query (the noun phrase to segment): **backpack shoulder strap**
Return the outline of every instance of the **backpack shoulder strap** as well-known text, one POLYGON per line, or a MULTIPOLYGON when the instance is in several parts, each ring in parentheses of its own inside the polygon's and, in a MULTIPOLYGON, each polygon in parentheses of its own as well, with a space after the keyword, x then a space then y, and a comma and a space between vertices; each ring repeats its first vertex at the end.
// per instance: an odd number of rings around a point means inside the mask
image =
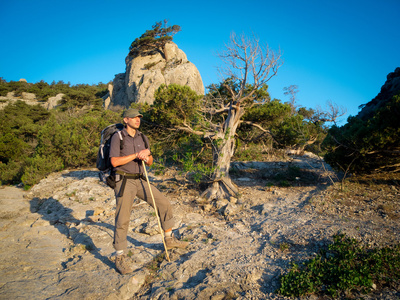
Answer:
POLYGON ((149 144, 149 142, 147 136, 142 133, 143 132, 138 131, 138 132, 141 136, 144 143, 146 149, 150 149, 149 144))
POLYGON ((118 134, 120 139, 120 149, 121 151, 124 147, 124 142, 123 137, 122 130, 117 131, 118 134))

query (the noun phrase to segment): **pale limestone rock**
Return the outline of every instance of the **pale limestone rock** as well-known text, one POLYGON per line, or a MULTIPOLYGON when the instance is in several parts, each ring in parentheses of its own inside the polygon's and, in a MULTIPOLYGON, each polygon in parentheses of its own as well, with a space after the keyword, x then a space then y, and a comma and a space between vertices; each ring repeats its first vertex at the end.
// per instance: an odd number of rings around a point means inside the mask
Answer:
POLYGON ((54 97, 49 97, 48 101, 46 102, 38 101, 35 94, 33 93, 22 92, 20 97, 14 93, 16 92, 8 92, 6 97, 0 97, 0 100, 7 100, 2 103, 0 103, 0 109, 4 109, 4 107, 11 103, 15 103, 17 101, 23 101, 28 105, 40 105, 48 110, 50 110, 58 106, 58 102, 61 100, 64 95, 63 93, 58 94, 54 97))
POLYGON ((44 107, 48 110, 52 109, 58 106, 59 101, 63 99, 61 98, 65 95, 63 93, 59 93, 54 97, 49 97, 47 102, 44 105, 44 107))
MULTIPOLYGON (((303 162, 293 161, 269 161, 267 166, 274 170, 282 170, 300 164, 315 176, 315 184, 290 188, 274 187, 280 191, 278 196, 265 188, 265 181, 240 185, 240 204, 233 205, 234 199, 214 204, 225 208, 213 213, 206 213, 199 207, 205 200, 198 197, 199 191, 189 188, 185 176, 179 175, 180 170, 170 169, 157 176, 150 170, 150 179, 156 185, 163 186, 173 206, 176 223, 173 229, 175 237, 191 242, 187 249, 168 249, 170 261, 158 259, 165 253, 161 234, 150 235, 143 232, 158 226, 153 208, 143 201, 132 210, 128 235, 128 263, 134 270, 131 274, 122 276, 116 270, 113 243, 115 204, 114 190, 99 182, 97 170, 67 170, 51 174, 27 192, 11 185, 0 189, 0 270, 1 278, 0 299, 105 299, 220 299, 224 298, 245 299, 285 299, 277 293, 280 275, 286 273, 292 262, 300 262, 315 257, 320 249, 325 249, 332 241, 332 235, 340 231, 356 238, 365 244, 374 243, 377 247, 400 243, 398 218, 384 218, 374 211, 384 197, 377 197, 374 201, 376 206, 367 206, 363 203, 358 203, 358 209, 366 210, 364 216, 354 216, 349 206, 328 200, 328 187, 321 188, 320 183, 329 182, 328 177, 322 178, 313 161, 320 162, 318 157, 303 155, 303 162), (98 215, 102 219, 89 223, 86 219, 87 215, 98 215), (339 219, 337 210, 341 207, 346 208, 339 219), (284 252, 279 248, 285 244, 291 246, 284 252)), ((398 299, 395 289, 387 291, 378 291, 381 299, 398 299)), ((254 170, 254 162, 243 163, 242 170, 254 170)), ((329 178, 336 178, 336 174, 331 173, 329 178)), ((386 198, 388 190, 382 192, 386 198)))
POLYGON ((161 53, 157 53, 152 55, 131 57, 129 56, 125 59, 126 65, 126 72, 116 75, 113 81, 113 88, 110 93, 111 97, 111 103, 105 107, 113 109, 128 107, 133 103, 147 103, 152 104, 154 101, 154 94, 161 84, 176 84, 189 86, 193 90, 200 95, 204 94, 204 86, 200 74, 195 65, 188 61, 185 53, 174 43, 170 42, 165 47, 168 59, 167 62, 161 53))
POLYGON ((36 95, 33 93, 22 92, 22 97, 24 100, 28 100, 32 101, 36 100, 36 95))
POLYGON ((111 102, 111 96, 113 92, 113 86, 112 84, 108 84, 108 93, 102 97, 104 101, 104 104, 103 105, 105 109, 109 109, 108 108, 111 102))
POLYGON ((115 75, 115 77, 113 81, 113 87, 110 91, 110 94, 111 100, 108 106, 104 106, 107 108, 112 110, 116 110, 120 108, 125 107, 128 102, 127 97, 125 85, 125 73, 120 73, 115 75))

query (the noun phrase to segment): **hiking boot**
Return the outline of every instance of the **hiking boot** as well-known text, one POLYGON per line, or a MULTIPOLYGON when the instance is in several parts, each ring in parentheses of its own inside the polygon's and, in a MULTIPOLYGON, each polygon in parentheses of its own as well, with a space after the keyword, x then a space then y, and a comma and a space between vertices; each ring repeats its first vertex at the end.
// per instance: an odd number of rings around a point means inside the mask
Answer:
POLYGON ((133 269, 129 266, 126 255, 118 255, 117 257, 116 255, 115 266, 116 264, 116 269, 123 275, 134 272, 133 271, 133 269))
POLYGON ((165 238, 165 242, 167 249, 178 248, 186 248, 189 244, 189 242, 186 242, 178 240, 177 238, 172 236, 173 237, 167 237, 165 238))

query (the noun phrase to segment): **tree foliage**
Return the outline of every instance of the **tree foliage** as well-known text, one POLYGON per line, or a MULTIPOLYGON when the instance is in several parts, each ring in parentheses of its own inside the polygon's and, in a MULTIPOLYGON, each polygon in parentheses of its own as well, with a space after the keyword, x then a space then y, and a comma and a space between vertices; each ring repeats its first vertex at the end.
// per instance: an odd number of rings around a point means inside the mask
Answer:
POLYGON ((182 86, 175 84, 168 85, 162 84, 155 93, 155 100, 152 109, 151 121, 170 127, 175 126, 181 127, 186 126, 190 127, 198 123, 200 106, 200 100, 202 96, 197 95, 189 86, 182 86))
POLYGON ((331 165, 340 170, 354 172, 361 174, 370 172, 387 170, 396 171, 400 171, 400 128, 399 124, 400 114, 400 94, 392 97, 385 106, 375 111, 371 118, 364 120, 358 117, 349 117, 347 123, 343 126, 339 127, 335 125, 329 131, 323 145, 327 152, 324 159, 331 165))
POLYGON ((28 156, 33 153, 37 138, 38 132, 48 119, 50 115, 48 111, 39 105, 31 106, 22 101, 18 101, 8 105, 2 110, 0 110, 0 161, 3 163, 7 163, 11 160, 21 160, 21 157, 28 156))
MULTIPOLYGON (((120 121, 120 114, 103 110, 98 106, 84 102, 77 94, 84 95, 83 99, 89 100, 98 98, 99 87, 94 86, 80 85, 66 89, 68 85, 61 84, 66 94, 72 95, 71 100, 89 105, 88 109, 82 109, 86 106, 80 104, 68 109, 54 109, 49 111, 39 105, 27 105, 23 100, 8 104, 0 113, 0 182, 3 184, 23 182, 26 186, 31 186, 52 171, 57 171, 63 168, 71 168, 89 166, 93 166, 96 158, 101 130, 107 125, 120 121)), ((16 85, 25 87, 19 91, 25 91, 32 85, 22 82, 16 85)), ((15 87, 14 82, 10 85, 2 81, 2 87, 15 87)), ((49 85, 40 85, 44 88, 49 85)))
POLYGON ((181 30, 180 25, 167 26, 169 21, 165 20, 162 22, 157 22, 153 25, 151 30, 146 30, 146 32, 139 37, 134 40, 129 48, 129 56, 136 56, 141 55, 143 56, 150 55, 154 53, 159 52, 165 55, 164 47, 167 42, 172 41, 175 34, 181 30))
POLYGON ((220 83, 211 85, 206 96, 198 96, 188 87, 173 85, 160 87, 155 94, 156 99, 153 105, 148 109, 146 117, 163 128, 159 133, 157 144, 163 143, 168 144, 168 149, 175 149, 185 157, 200 157, 200 153, 209 159, 208 167, 212 172, 207 181, 213 184, 202 194, 209 199, 230 197, 236 195, 237 188, 230 179, 229 172, 230 163, 238 145, 237 138, 246 144, 272 141, 273 145, 280 148, 293 147, 303 149, 317 140, 321 142, 326 132, 322 122, 315 122, 316 117, 314 111, 303 108, 296 110, 289 104, 284 104, 275 99, 271 101, 266 82, 275 75, 281 63, 280 54, 262 46, 256 38, 250 39, 233 35, 231 39, 231 44, 221 56, 228 67, 223 71, 227 78, 220 83), (179 142, 184 140, 183 135, 192 136, 184 142, 196 142, 196 150, 187 154, 180 151, 179 142))
POLYGON ((71 86, 70 83, 65 83, 62 81, 57 82, 53 81, 50 85, 43 80, 36 83, 29 83, 22 81, 12 81, 8 82, 1 79, 0 82, 0 96, 6 96, 10 92, 14 92, 14 97, 21 97, 23 92, 35 94, 37 100, 43 102, 47 101, 49 97, 53 97, 61 93, 66 95, 66 99, 64 99, 64 103, 68 106, 75 106, 67 104, 68 100, 75 100, 75 96, 77 96, 79 101, 83 101, 81 105, 74 105, 77 106, 83 106, 90 102, 90 105, 97 105, 101 101, 101 97, 105 95, 108 92, 107 85, 102 83, 95 85, 80 84, 71 86))

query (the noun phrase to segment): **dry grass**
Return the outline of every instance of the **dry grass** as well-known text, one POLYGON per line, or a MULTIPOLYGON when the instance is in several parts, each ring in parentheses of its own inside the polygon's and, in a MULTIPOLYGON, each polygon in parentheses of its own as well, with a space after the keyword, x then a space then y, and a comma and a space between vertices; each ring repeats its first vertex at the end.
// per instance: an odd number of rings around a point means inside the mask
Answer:
MULTIPOLYGON (((357 176, 353 176, 331 186, 323 193, 323 202, 344 209, 356 216, 361 214, 366 211, 371 212, 383 218, 389 218, 393 220, 400 220, 400 174, 396 173, 380 173, 378 174, 357 176)), ((318 204, 323 204, 320 200, 318 204)))

